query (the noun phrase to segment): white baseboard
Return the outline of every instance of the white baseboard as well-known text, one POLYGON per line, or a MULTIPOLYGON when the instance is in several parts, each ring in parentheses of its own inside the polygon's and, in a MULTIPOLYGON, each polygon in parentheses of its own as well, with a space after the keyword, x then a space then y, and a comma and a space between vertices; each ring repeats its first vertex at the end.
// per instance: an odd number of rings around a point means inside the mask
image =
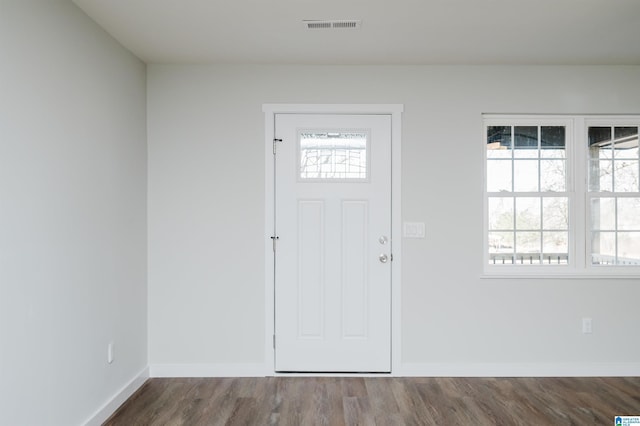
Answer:
POLYGON ((268 372, 264 363, 252 364, 246 364, 150 364, 150 377, 260 377, 273 375, 273 372, 268 372))
POLYGON ((630 376, 635 377, 640 376, 640 363, 472 363, 468 364, 462 363, 404 363, 399 371, 392 375, 399 377, 519 377, 611 377, 630 376))
POLYGON ((145 367, 142 371, 120 390, 91 417, 85 424, 85 426, 99 426, 109 418, 134 392, 140 388, 149 377, 149 367, 145 367))

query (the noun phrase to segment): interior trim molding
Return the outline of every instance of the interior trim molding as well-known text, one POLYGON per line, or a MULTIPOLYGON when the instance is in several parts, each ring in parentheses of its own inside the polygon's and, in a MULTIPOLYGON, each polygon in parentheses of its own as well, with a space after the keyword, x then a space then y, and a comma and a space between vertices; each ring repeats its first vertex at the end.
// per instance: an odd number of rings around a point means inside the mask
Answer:
POLYGON ((413 377, 640 377, 640 363, 612 363, 608 362, 598 363, 564 363, 404 363, 396 376, 413 377))
POLYGON ((150 370, 150 377, 154 378, 191 377, 263 377, 270 374, 268 374, 264 363, 243 363, 199 364, 151 364, 149 368, 150 370))
POLYGON ((127 384, 108 400, 90 419, 85 422, 85 426, 100 426, 131 396, 150 378, 148 365, 127 384))

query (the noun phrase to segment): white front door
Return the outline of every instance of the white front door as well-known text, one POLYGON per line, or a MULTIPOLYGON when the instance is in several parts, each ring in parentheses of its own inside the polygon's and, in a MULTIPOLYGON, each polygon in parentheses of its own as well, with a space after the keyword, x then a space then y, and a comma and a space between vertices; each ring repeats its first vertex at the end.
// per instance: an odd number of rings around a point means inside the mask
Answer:
POLYGON ((277 237, 275 261, 275 370, 279 372, 391 372, 391 115, 275 114, 275 233, 277 237))

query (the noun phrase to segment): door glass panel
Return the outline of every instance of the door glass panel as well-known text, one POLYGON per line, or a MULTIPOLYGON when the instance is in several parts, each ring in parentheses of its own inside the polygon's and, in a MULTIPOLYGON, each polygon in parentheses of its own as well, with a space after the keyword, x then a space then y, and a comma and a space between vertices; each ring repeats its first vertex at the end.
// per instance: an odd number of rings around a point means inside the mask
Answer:
POLYGON ((305 180, 354 180, 363 181, 368 178, 368 133, 364 131, 337 131, 333 132, 319 131, 301 131, 299 135, 299 178, 305 180))

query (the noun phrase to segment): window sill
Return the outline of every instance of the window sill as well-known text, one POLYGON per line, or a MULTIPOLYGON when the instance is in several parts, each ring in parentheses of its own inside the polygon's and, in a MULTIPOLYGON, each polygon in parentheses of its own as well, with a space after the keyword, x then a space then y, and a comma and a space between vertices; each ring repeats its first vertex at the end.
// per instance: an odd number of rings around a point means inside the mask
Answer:
POLYGON ((505 271, 501 272, 491 271, 485 271, 480 275, 480 279, 484 280, 489 279, 543 279, 590 280, 594 279, 599 280, 605 279, 609 280, 614 279, 626 280, 635 279, 640 279, 640 270, 632 271, 613 271, 609 270, 603 271, 591 271, 578 272, 574 271, 570 272, 544 271, 537 270, 535 271, 505 271))

